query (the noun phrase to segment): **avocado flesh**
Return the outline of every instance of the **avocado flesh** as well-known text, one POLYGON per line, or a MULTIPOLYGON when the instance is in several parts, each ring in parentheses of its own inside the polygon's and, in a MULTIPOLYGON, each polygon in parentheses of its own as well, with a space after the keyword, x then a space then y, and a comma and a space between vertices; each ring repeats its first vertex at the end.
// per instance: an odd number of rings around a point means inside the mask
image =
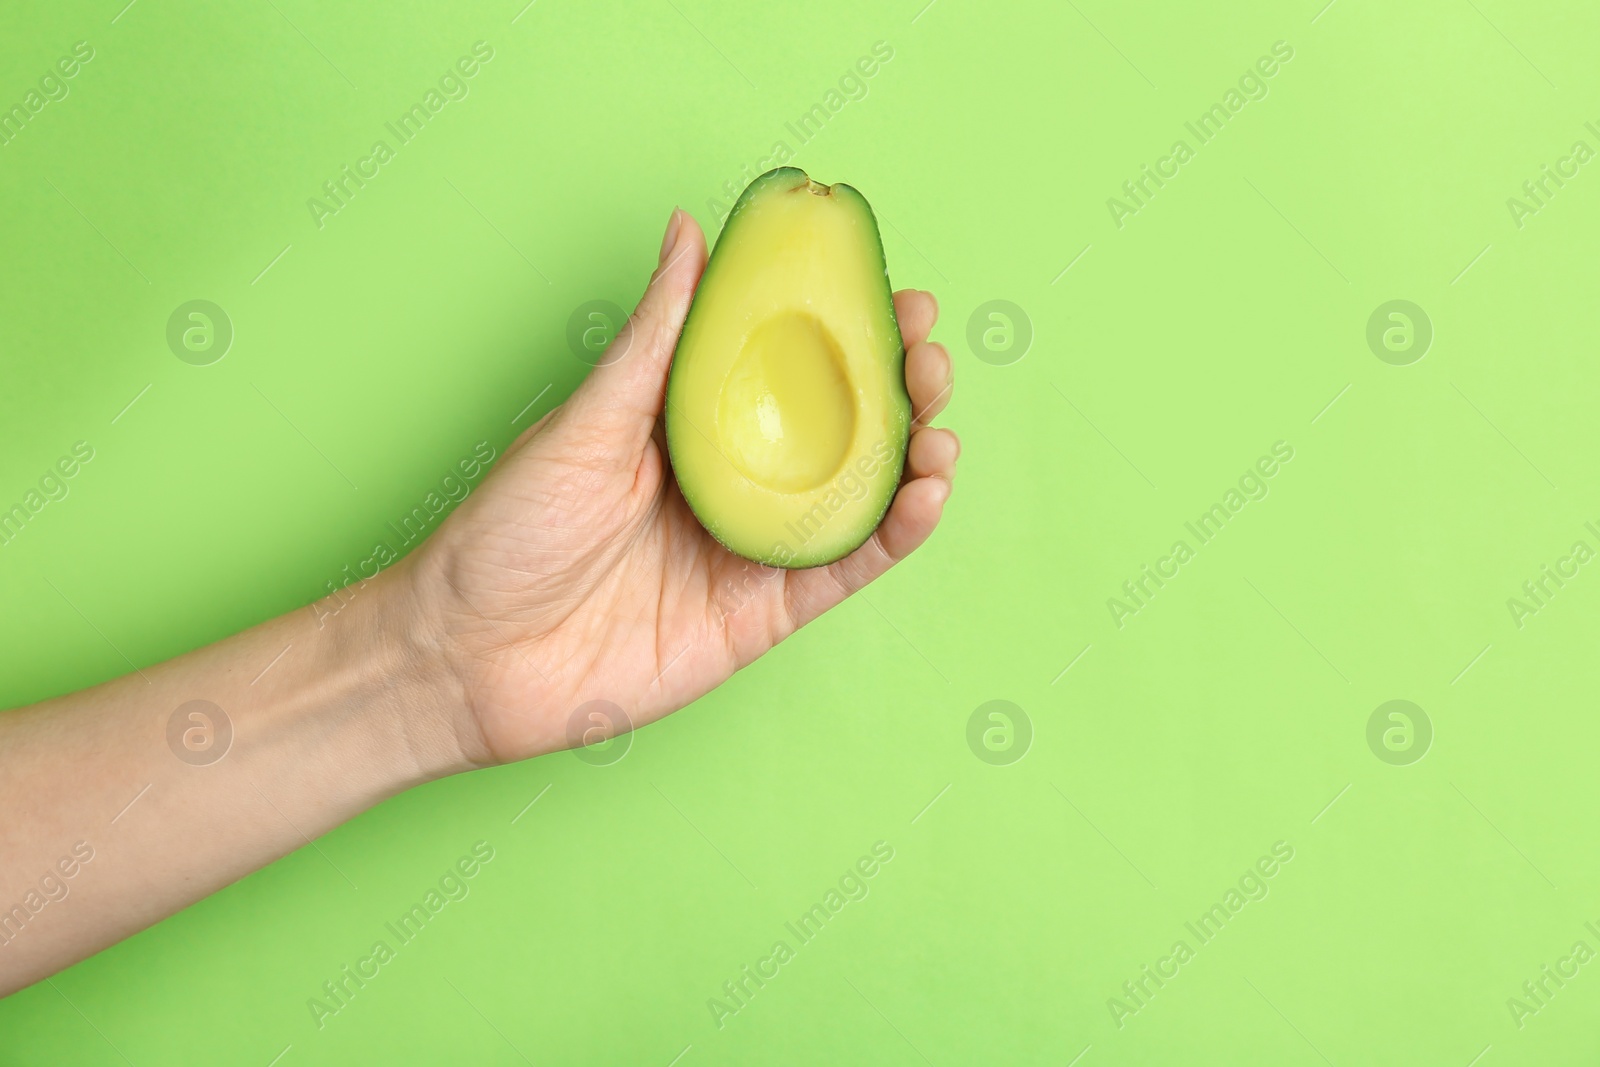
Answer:
POLYGON ((732 553, 767 565, 795 568, 823 565, 845 556, 869 539, 886 512, 901 478, 911 416, 904 380, 904 354, 880 239, 871 208, 861 194, 846 184, 820 185, 796 168, 779 168, 757 178, 740 196, 717 242, 676 348, 667 391, 666 431, 671 461, 680 490, 701 524, 732 553))

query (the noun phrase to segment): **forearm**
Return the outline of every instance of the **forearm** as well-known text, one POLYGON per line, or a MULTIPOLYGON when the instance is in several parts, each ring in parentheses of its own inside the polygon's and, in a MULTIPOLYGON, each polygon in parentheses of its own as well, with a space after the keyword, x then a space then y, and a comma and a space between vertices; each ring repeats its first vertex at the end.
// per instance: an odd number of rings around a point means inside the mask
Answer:
POLYGON ((404 564, 351 592, 337 615, 302 609, 195 652, 91 689, 0 716, 0 997, 124 938, 293 850, 390 795, 465 767, 449 703, 460 699, 438 658, 410 623, 414 608, 404 564))

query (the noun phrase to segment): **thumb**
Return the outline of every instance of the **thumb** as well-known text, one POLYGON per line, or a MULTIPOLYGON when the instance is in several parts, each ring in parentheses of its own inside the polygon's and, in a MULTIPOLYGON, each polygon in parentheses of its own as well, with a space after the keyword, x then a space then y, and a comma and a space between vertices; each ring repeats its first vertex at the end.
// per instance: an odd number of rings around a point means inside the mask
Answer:
POLYGON ((699 226, 688 213, 677 207, 669 220, 656 269, 648 287, 631 316, 569 402, 573 423, 598 434, 627 456, 639 451, 651 433, 663 407, 667 373, 697 285, 707 261, 706 241, 699 226))

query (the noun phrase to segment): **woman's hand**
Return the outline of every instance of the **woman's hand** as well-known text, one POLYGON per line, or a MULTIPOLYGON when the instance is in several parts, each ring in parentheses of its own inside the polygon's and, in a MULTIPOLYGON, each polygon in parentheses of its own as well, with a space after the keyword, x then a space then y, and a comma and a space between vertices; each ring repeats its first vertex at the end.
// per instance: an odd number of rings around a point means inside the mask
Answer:
POLYGON ((675 211, 655 278, 607 360, 568 402, 521 436, 486 480, 420 549, 356 590, 119 679, 0 716, 0 910, 0 979, 0 997, 129 935, 242 877, 399 791, 457 771, 570 747, 590 731, 642 725, 688 703, 902 558, 930 534, 948 497, 958 446, 953 434, 920 426, 949 396, 950 357, 925 339, 937 313, 933 298, 919 291, 896 294, 896 310, 909 349, 905 374, 918 421, 909 449, 906 480, 873 539, 851 556, 826 568, 789 573, 748 563, 727 553, 699 526, 668 476, 660 424, 666 369, 707 255, 699 228, 675 211), (36 888, 73 866, 71 893, 44 905, 36 888), (582 706, 606 700, 622 709, 589 719, 582 706))
POLYGON ((459 720, 450 725, 471 765, 512 761, 573 746, 599 724, 605 734, 641 726, 688 704, 906 556, 931 535, 950 492, 960 443, 951 431, 925 426, 950 399, 952 366, 944 346, 926 341, 939 311, 932 295, 910 289, 895 294, 894 304, 907 352, 905 377, 915 418, 903 483, 879 529, 856 553, 827 567, 791 572, 751 563, 729 553, 700 526, 670 476, 662 427, 665 385, 672 354, 707 258, 705 239, 692 217, 674 211, 649 289, 602 361, 576 393, 517 439, 476 493, 468 498, 406 566, 423 626, 455 685, 459 720), (620 707, 623 722, 606 723, 616 712, 592 718, 579 710, 594 700, 620 707))

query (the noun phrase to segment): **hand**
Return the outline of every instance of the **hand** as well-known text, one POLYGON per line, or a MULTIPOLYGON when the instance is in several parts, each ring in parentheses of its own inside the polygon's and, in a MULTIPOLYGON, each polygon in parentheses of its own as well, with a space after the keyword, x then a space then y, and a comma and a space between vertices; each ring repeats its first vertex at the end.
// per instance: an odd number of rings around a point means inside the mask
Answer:
POLYGON ((624 713, 620 728, 643 725, 697 698, 912 551, 933 531, 947 499, 959 446, 953 433, 923 426, 949 399, 951 364, 943 347, 925 341, 938 313, 933 297, 913 290, 895 295, 915 421, 904 480, 882 524, 863 548, 829 567, 795 572, 762 567, 729 554, 701 528, 668 475, 661 421, 667 367, 707 255, 698 226, 675 211, 652 284, 605 360, 569 401, 519 437, 482 484, 421 548, 361 587, 117 680, 0 716, 0 810, 19 817, 0 821, 0 901, 22 900, 74 841, 93 848, 94 864, 76 877, 70 898, 0 930, 0 995, 39 979, 215 891, 403 789, 464 769, 556 751, 584 740, 567 722, 589 700, 613 701, 624 713), (173 745, 170 726, 197 697, 231 724, 230 742, 198 765, 173 745))
POLYGON ((465 501, 406 567, 432 640, 459 689, 460 721, 450 724, 471 764, 507 762, 570 747, 579 741, 567 728, 572 712, 593 699, 614 702, 636 728, 688 704, 905 557, 933 532, 949 494, 960 445, 954 432, 925 425, 948 403, 953 365, 944 346, 926 341, 939 311, 931 294, 908 289, 893 296, 906 351, 905 377, 914 416, 904 479, 882 524, 866 544, 846 558, 826 567, 791 572, 750 563, 728 552, 700 526, 669 474, 661 419, 669 363, 708 255, 701 229, 685 211, 674 211, 648 291, 599 365, 571 398, 518 437, 479 489, 465 501))

